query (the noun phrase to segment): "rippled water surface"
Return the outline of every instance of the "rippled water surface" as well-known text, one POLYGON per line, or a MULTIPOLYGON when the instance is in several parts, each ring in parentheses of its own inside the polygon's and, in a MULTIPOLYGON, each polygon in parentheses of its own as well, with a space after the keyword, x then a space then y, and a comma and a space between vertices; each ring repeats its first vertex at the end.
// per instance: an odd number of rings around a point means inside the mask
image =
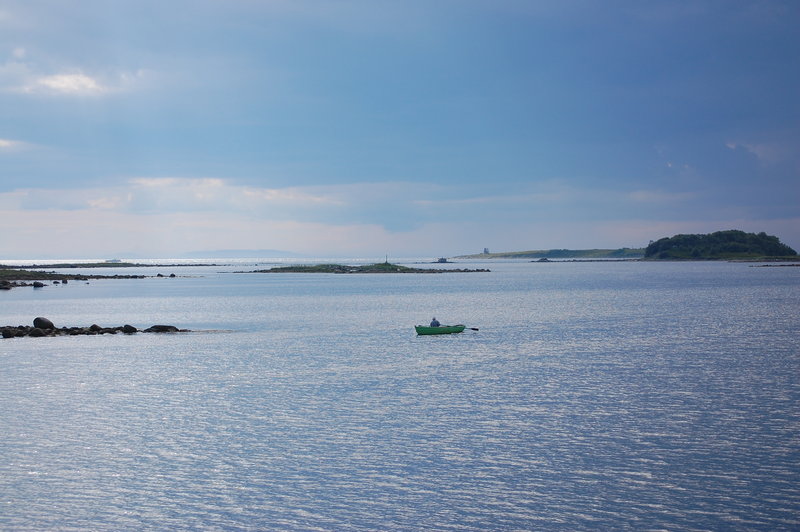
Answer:
POLYGON ((30 324, 34 316, 47 316, 59 326, 171 323, 197 332, 165 335, 118 335, 0 340, 0 528, 11 530, 163 530, 186 529, 382 530, 715 529, 797 530, 800 526, 800 268, 755 268, 743 263, 507 263, 457 265, 492 268, 490 273, 406 275, 240 274, 236 267, 146 268, 143 274, 176 273, 179 277, 89 282, 0 292, 0 325, 30 324), (417 338, 412 327, 433 317, 481 329, 457 335, 417 338))

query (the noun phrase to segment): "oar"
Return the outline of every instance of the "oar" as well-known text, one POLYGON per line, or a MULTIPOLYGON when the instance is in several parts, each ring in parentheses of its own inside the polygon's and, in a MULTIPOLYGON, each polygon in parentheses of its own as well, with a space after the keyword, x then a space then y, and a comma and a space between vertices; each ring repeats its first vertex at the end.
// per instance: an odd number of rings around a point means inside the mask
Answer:
POLYGON ((467 329, 474 330, 474 331, 478 331, 479 329, 475 327, 467 327, 467 329))

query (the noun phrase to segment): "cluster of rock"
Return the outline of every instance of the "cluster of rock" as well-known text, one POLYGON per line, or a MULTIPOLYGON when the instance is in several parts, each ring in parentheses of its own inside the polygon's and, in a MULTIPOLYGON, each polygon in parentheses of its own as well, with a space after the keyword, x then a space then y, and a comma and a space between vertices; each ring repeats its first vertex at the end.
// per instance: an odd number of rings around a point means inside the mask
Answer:
MULTIPOLYGON (((46 286, 41 281, 37 281, 30 283, 23 281, 13 281, 2 279, 4 280, 0 280, 0 290, 11 290, 12 288, 29 286, 40 287, 46 286)), ((67 281, 65 280, 62 282, 67 283, 67 281)))
POLYGON ((120 333, 127 334, 133 334, 138 332, 151 333, 184 332, 190 332, 186 329, 180 329, 171 325, 154 325, 141 331, 132 325, 126 325, 115 327, 102 327, 96 324, 86 327, 65 327, 57 328, 48 318, 38 317, 33 320, 33 326, 6 326, 0 327, 1 338, 32 337, 63 336, 86 335, 116 334, 120 333))
MULTIPOLYGON (((42 280, 36 280, 29 282, 23 279, 0 279, 0 290, 8 290, 18 287, 28 287, 41 288, 49 285, 44 280, 51 281, 52 285, 68 284, 69 280, 84 282, 88 282, 92 279, 145 279, 146 275, 115 275, 111 276, 103 275, 71 275, 67 278, 59 279, 50 278, 54 274, 41 274, 42 280)), ((159 273, 156 277, 166 278, 164 277, 176 278, 175 273, 168 276, 159 273)))
MULTIPOLYGON (((41 281, 34 281, 30 283, 22 281, 18 282, 6 281, 2 281, 0 284, 0 289, 4 289, 8 290, 14 287, 20 287, 31 286, 35 288, 41 288, 47 286, 47 284, 41 281)), ((68 280, 65 279, 61 281, 56 280, 51 283, 53 284, 68 284, 68 280)), ((75 279, 78 280, 88 280, 86 279, 75 279)))

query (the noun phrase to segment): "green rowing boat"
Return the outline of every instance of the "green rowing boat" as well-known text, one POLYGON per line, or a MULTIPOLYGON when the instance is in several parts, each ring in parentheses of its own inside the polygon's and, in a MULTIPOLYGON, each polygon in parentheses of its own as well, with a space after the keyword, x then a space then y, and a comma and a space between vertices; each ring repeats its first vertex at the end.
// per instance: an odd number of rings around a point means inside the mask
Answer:
POLYGON ((418 325, 414 327, 418 335, 426 335, 445 334, 460 333, 464 331, 465 325, 460 324, 451 326, 445 325, 434 327, 424 326, 418 325))

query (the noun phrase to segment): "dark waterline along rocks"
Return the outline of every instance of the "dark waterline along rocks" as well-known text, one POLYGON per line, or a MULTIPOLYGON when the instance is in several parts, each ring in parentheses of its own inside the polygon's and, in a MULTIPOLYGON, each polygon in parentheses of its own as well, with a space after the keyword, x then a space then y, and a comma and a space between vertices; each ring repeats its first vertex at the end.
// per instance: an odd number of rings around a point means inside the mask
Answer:
MULTIPOLYGON (((138 328, 128 324, 116 327, 102 327, 96 324, 85 327, 65 327, 57 328, 48 318, 38 317, 33 320, 33 326, 4 326, 0 327, 1 338, 34 337, 65 336, 115 334, 121 333, 126 334, 133 334, 139 332, 138 328)), ((187 329, 183 329, 170 325, 155 325, 141 331, 145 333, 162 333, 191 332, 187 329)))

